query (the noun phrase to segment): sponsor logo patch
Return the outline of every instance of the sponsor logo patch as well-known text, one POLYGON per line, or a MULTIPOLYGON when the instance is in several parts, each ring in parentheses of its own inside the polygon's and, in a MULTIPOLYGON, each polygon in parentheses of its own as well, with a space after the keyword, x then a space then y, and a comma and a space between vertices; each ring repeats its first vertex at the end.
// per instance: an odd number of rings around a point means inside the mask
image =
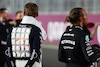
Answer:
POLYGON ((86 41, 89 41, 89 35, 86 35, 85 38, 86 41))

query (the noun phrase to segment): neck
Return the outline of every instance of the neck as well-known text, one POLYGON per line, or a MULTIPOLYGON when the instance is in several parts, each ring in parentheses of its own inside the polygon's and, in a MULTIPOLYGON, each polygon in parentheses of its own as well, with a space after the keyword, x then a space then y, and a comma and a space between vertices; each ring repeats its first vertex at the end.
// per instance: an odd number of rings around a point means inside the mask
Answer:
MULTIPOLYGON (((38 17, 33 17, 36 19, 38 17)), ((27 16, 29 15, 25 15, 23 16, 27 16)), ((34 16, 29 16, 32 17, 34 16)))
POLYGON ((73 24, 75 26, 80 26, 80 23, 78 22, 73 24))
POLYGON ((0 21, 3 21, 3 19, 4 18, 0 17, 0 21))
POLYGON ((82 22, 77 22, 72 25, 76 26, 80 26, 83 27, 83 26, 82 22))

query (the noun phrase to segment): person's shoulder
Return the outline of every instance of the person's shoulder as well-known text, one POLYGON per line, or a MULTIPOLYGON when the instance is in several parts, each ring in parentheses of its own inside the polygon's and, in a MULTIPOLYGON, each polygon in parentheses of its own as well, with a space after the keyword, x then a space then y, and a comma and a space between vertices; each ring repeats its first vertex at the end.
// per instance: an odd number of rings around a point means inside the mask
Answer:
POLYGON ((68 25, 66 29, 69 29, 71 27, 69 26, 68 25))
POLYGON ((79 26, 75 26, 75 29, 78 30, 83 31, 83 28, 79 26))
POLYGON ((32 25, 32 27, 33 31, 37 31, 41 32, 40 28, 34 25, 32 25))
POLYGON ((79 26, 75 26, 75 31, 79 36, 82 35, 80 36, 85 35, 86 35, 86 33, 83 28, 79 26))

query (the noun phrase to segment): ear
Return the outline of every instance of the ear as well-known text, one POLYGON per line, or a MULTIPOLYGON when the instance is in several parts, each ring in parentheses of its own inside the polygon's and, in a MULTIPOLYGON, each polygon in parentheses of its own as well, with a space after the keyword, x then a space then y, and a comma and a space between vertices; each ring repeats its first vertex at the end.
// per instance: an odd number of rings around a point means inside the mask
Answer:
POLYGON ((83 17, 79 17, 79 22, 83 22, 83 17))
POLYGON ((38 18, 38 14, 37 12, 37 16, 38 18))
POLYGON ((80 26, 83 27, 84 23, 83 25, 83 17, 79 17, 80 26))
POLYGON ((25 17, 25 12, 23 14, 25 17))

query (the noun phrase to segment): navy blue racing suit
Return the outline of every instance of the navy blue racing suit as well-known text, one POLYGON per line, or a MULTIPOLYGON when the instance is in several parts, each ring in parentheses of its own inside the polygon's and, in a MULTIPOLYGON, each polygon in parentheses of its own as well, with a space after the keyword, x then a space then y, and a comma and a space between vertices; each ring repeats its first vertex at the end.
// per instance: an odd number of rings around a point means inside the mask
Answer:
MULTIPOLYGON (((40 64, 41 66, 41 59, 42 61, 41 56, 41 31, 37 26, 30 24, 18 24, 20 25, 15 25, 17 26, 13 27, 12 31, 9 36, 7 42, 7 44, 5 52, 7 61, 9 65, 9 67, 18 67, 17 60, 19 61, 23 61, 22 60, 24 61, 22 62, 27 61, 26 64, 24 62, 24 67, 32 67, 35 63, 36 62, 40 64)), ((21 65, 21 64, 22 63, 18 64, 21 65)))

